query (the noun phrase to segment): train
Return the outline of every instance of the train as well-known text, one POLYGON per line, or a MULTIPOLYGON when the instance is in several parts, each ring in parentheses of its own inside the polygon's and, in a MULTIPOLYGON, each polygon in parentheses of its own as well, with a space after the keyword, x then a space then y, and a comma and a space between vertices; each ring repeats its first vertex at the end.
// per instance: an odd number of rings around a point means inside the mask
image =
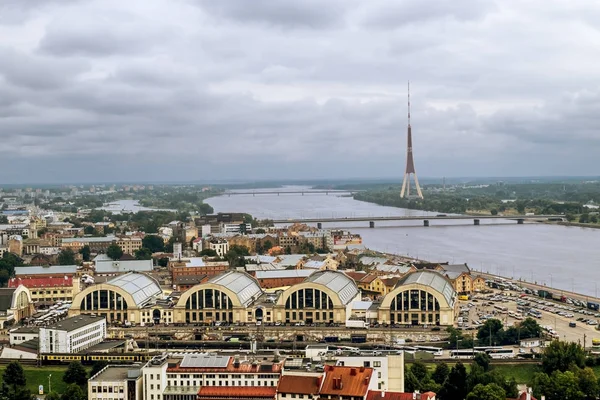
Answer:
POLYGON ((105 361, 109 363, 120 363, 125 364, 129 363, 146 362, 152 358, 154 354, 148 353, 87 353, 83 354, 63 353, 43 353, 38 356, 39 360, 42 365, 62 364, 67 364, 74 361, 78 361, 85 365, 89 365, 99 361, 105 361))

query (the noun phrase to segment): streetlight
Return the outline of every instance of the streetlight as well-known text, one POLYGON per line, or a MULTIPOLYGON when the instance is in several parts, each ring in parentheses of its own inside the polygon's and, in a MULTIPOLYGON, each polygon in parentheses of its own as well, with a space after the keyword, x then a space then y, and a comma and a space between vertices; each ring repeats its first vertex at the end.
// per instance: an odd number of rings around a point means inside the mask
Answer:
POLYGON ((550 288, 554 287, 552 285, 552 273, 549 274, 550 278, 550 288))
POLYGON ((52 392, 51 391, 51 380, 52 374, 49 374, 48 377, 48 384, 49 382, 48 389, 48 393, 52 392))

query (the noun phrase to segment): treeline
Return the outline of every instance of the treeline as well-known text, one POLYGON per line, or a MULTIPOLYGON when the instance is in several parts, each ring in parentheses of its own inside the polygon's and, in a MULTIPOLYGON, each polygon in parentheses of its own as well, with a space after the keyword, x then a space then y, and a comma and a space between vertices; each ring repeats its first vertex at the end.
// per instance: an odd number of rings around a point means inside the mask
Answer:
POLYGON ((353 195, 354 199, 386 206, 437 212, 463 214, 469 210, 480 211, 487 211, 492 214, 503 213, 513 208, 517 213, 533 212, 537 214, 580 214, 585 210, 582 203, 558 203, 554 201, 541 199, 520 200, 504 202, 502 197, 495 197, 482 195, 476 196, 465 196, 454 192, 438 193, 429 193, 424 199, 414 198, 406 199, 399 196, 400 188, 390 188, 383 190, 358 192, 353 195))

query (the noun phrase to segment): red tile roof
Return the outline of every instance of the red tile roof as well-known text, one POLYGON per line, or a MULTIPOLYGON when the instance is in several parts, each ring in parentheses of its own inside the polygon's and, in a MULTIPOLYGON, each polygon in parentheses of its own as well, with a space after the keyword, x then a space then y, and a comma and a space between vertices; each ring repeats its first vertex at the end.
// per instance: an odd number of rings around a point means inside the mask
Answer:
MULTIPOLYGON (((413 400, 413 393, 390 392, 376 391, 369 391, 367 395, 366 400, 413 400)), ((421 394, 416 394, 415 398, 419 400, 430 400, 435 398, 436 394, 432 392, 425 392, 421 394)))
POLYGON ((336 366, 329 365, 325 367, 325 377, 320 392, 321 398, 328 395, 337 396, 344 396, 363 397, 366 395, 373 372, 373 368, 358 367, 336 366))
POLYGON ((22 284, 28 288, 58 287, 71 286, 73 285, 73 278, 70 276, 62 276, 60 277, 55 277, 41 278, 43 277, 35 278, 13 278, 9 280, 8 285, 9 288, 15 288, 22 284))
POLYGON ((198 399, 209 398, 217 399, 218 398, 228 399, 245 398, 257 398, 274 399, 276 394, 276 388, 274 387, 246 386, 248 387, 238 386, 202 386, 198 392, 198 399))
POLYGON ((277 391, 278 393, 295 394, 302 394, 311 395, 318 394, 322 377, 293 375, 283 375, 280 379, 278 384, 277 391))
MULTIPOLYGON (((514 399, 506 399, 509 400, 526 400, 527 398, 527 394, 526 392, 522 392, 519 396, 518 398, 514 399)), ((531 400, 538 400, 532 396, 531 395, 531 400)))
POLYGON ((344 271, 345 274, 349 277, 357 282, 358 282, 366 276, 367 274, 363 272, 353 271, 344 271))

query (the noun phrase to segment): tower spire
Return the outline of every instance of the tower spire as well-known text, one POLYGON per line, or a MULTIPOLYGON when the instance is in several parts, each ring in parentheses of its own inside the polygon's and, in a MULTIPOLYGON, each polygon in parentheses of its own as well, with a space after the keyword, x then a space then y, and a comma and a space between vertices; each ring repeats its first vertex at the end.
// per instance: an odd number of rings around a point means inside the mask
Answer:
POLYGON ((407 141, 407 153, 406 166, 400 197, 404 198, 406 193, 406 197, 410 197, 410 175, 412 174, 414 178, 418 198, 423 198, 423 197, 416 173, 413 156, 412 141, 412 133, 410 117, 410 82, 408 82, 408 112, 407 141))

